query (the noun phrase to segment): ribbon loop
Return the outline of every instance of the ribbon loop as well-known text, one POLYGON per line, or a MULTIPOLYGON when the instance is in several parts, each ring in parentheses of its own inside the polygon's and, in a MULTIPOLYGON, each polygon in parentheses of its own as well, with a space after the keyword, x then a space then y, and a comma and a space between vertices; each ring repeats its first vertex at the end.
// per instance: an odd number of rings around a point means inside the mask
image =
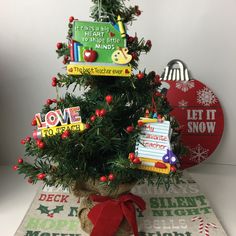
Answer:
POLYGON ((93 207, 88 214, 88 217, 94 225, 94 227, 92 231, 91 236, 114 236, 124 218, 126 219, 132 229, 135 236, 138 236, 138 229, 136 219, 136 212, 134 204, 138 206, 142 212, 146 207, 144 200, 140 197, 129 193, 130 194, 121 195, 118 199, 114 199, 107 197, 96 195, 90 195, 90 199, 95 202, 99 203, 93 207), (104 223, 109 222, 108 225, 104 223))

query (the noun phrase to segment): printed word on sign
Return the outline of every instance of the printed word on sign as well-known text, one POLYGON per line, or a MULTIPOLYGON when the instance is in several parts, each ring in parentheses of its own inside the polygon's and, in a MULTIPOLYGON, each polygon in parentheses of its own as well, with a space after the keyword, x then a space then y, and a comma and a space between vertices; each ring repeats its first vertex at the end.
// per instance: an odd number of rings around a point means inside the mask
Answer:
POLYGON ((63 112, 59 109, 54 111, 49 111, 45 116, 44 121, 42 121, 42 117, 40 113, 38 113, 34 116, 37 122, 38 128, 39 129, 34 132, 34 137, 40 138, 42 137, 51 136, 62 133, 66 130, 77 131, 82 131, 85 129, 85 125, 82 123, 80 113, 80 107, 79 106, 75 107, 65 108, 63 112))
POLYGON ((98 76, 96 75, 105 76, 110 76, 127 77, 131 76, 132 71, 130 66, 105 66, 93 64, 94 65, 87 65, 80 63, 72 64, 71 62, 71 64, 67 66, 67 71, 68 75, 91 75, 98 76))
POLYGON ((161 173, 165 174, 169 174, 171 165, 176 163, 177 159, 173 152, 171 151, 170 146, 170 142, 171 130, 169 121, 157 122, 157 119, 141 118, 141 120, 144 124, 142 128, 141 133, 137 142, 136 143, 135 153, 137 157, 141 160, 141 164, 139 167, 139 169, 161 173))

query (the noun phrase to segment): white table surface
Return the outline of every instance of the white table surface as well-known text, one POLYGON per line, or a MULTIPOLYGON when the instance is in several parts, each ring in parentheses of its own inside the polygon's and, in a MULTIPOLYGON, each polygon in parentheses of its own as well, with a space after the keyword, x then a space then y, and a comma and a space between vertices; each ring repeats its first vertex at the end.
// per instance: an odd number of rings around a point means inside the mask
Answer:
MULTIPOLYGON (((226 165, 206 164, 202 164, 189 170, 190 173, 197 182, 210 201, 211 205, 226 231, 229 236, 236 236, 236 166, 226 165)), ((39 185, 29 185, 25 179, 24 181, 23 176, 16 175, 18 174, 12 170, 10 166, 1 166, 0 169, 0 236, 13 236, 21 222, 34 197, 39 185)))

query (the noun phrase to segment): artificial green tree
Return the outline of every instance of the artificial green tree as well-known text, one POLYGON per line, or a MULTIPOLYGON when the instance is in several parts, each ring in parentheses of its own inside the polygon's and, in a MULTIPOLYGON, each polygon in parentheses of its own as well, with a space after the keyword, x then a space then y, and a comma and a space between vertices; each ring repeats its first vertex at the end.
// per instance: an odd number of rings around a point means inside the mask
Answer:
MULTIPOLYGON (((137 121, 148 112, 150 116, 155 113, 171 122, 172 131, 171 142, 172 149, 179 158, 184 154, 185 149, 180 142, 180 135, 178 123, 170 115, 171 108, 164 93, 159 90, 160 85, 159 76, 154 72, 149 72, 138 68, 139 57, 143 53, 148 53, 152 46, 151 41, 140 38, 136 35, 130 36, 127 31, 127 46, 132 57, 131 65, 134 70, 140 69, 138 73, 133 73, 130 77, 126 77, 81 75, 77 76, 59 73, 56 77, 52 77, 52 86, 56 87, 57 93, 57 99, 49 99, 43 109, 41 114, 45 114, 51 110, 62 109, 69 107, 80 106, 82 120, 86 125, 86 129, 82 132, 68 130, 61 134, 36 140, 29 137, 21 141, 25 146, 25 158, 18 160, 18 165, 14 167, 21 174, 25 174, 31 183, 35 183, 39 180, 43 181, 48 185, 62 185, 66 188, 77 181, 98 180, 103 184, 114 188, 123 183, 140 182, 147 181, 154 184, 164 184, 168 188, 178 175, 178 168, 168 175, 140 170, 137 163, 129 161, 129 154, 134 152, 136 142, 139 136, 142 124, 137 121), (70 88, 73 85, 74 93, 66 93, 64 97, 60 97, 58 92, 61 87, 70 88), (80 97, 75 94, 77 90, 84 91, 80 97)), ((125 1, 119 0, 92 0, 91 17, 96 21, 108 21, 115 22, 119 14, 124 22, 129 26, 141 13, 139 6, 125 7, 125 1)), ((64 65, 70 64, 70 54, 67 42, 57 44, 57 53, 59 58, 63 58, 64 65)), ((70 16, 67 39, 70 40, 72 36, 72 24, 75 18, 70 16)), ((31 125, 36 125, 35 119, 31 125)))

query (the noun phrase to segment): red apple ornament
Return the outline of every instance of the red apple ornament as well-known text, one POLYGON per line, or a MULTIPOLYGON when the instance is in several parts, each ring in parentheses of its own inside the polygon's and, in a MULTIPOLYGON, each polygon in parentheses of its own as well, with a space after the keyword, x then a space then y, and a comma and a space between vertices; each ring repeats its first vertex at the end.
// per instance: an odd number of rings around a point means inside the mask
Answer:
POLYGON ((84 51, 84 55, 83 56, 85 61, 88 62, 92 62, 96 61, 97 57, 98 56, 96 51, 92 49, 88 49, 84 51))

